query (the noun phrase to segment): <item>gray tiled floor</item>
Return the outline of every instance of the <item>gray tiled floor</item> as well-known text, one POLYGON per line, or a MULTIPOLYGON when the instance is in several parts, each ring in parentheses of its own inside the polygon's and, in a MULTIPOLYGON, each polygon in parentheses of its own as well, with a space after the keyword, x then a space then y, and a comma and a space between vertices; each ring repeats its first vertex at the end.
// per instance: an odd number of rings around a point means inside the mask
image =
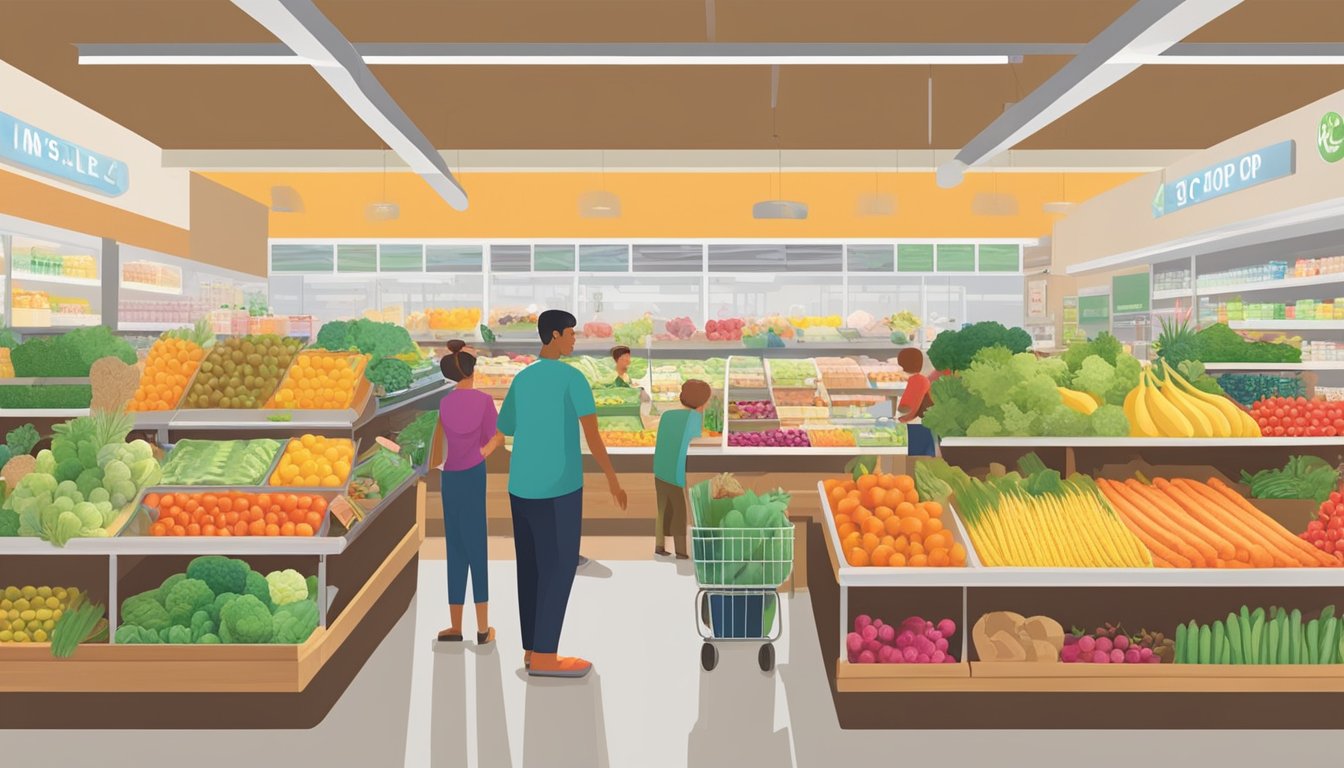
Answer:
MULTIPOLYGON (((443 561, 421 561, 418 601, 393 629, 325 722, 311 731, 180 732, 49 731, 32 736, 41 743, 22 763, 37 766, 190 765, 196 768, 331 766, 497 766, 657 768, 677 766, 759 767, 917 764, 1023 766, 1229 765, 1324 765, 1338 763, 1340 732, 1228 732, 944 731, 936 733, 840 731, 831 704, 806 594, 786 602, 787 631, 778 648, 779 671, 767 676, 756 667, 755 647, 725 647, 719 668, 708 674, 698 668, 699 639, 692 621, 693 580, 669 563, 637 562, 594 563, 576 585, 561 652, 587 654, 598 663, 597 673, 583 681, 529 683, 518 673, 521 651, 516 628, 512 563, 494 563, 491 575, 500 638, 497 649, 480 653, 470 643, 435 654, 430 639, 447 620, 443 561)), ((13 747, 12 731, 0 733, 13 747)))

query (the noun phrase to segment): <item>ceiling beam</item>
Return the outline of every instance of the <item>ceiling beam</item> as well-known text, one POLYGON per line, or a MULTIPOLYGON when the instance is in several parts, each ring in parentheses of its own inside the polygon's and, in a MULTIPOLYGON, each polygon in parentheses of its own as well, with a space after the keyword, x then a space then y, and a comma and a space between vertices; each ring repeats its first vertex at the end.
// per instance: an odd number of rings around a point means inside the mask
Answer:
POLYGON ((1133 72, 1140 64, 1125 59, 1140 55, 1158 56, 1212 20, 1239 4, 1242 0, 1139 0, 1049 79, 1002 114, 958 152, 955 159, 939 167, 938 184, 944 187, 955 187, 960 183, 966 169, 984 163, 1021 142, 1133 72))
POLYGON ((331 22, 308 0, 233 0, 234 4, 275 35, 282 44, 314 68, 357 115, 414 171, 419 175, 454 209, 465 210, 468 205, 466 192, 453 176, 444 160, 427 137, 416 126, 376 78, 356 50, 331 22))

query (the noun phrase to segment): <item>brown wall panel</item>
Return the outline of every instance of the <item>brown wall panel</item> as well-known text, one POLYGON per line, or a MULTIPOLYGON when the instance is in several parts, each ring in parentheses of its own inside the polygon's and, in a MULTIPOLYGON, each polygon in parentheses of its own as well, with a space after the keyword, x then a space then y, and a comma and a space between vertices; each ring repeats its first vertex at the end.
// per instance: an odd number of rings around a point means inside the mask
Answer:
POLYGON ((192 173, 190 188, 190 258, 198 262, 265 277, 268 270, 268 207, 199 175, 192 173))
POLYGON ((134 245, 172 255, 186 257, 189 252, 189 239, 187 230, 119 209, 14 173, 0 170, 0 213, 134 245))

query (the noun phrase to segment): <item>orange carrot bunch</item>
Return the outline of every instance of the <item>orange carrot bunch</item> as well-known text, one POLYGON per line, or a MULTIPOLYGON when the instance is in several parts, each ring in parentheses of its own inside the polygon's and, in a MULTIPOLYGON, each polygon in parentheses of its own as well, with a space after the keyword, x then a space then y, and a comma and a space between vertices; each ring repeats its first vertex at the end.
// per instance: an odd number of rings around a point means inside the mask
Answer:
POLYGON ((1098 479, 1097 484, 1125 524, 1152 553, 1154 564, 1160 567, 1205 568, 1325 567, 1341 565, 1338 561, 1296 536, 1258 509, 1233 489, 1215 478, 1206 483, 1180 478, 1175 480, 1157 479, 1150 486, 1133 479, 1122 482, 1098 479))

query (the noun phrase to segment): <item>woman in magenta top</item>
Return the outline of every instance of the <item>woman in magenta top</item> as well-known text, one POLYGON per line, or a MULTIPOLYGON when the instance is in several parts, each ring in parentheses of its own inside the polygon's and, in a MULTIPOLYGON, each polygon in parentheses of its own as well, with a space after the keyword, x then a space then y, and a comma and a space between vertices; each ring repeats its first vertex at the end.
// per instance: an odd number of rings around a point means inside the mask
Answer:
POLYGON ((474 387, 475 355, 462 341, 451 341, 440 363, 443 376, 456 382, 455 388, 441 399, 435 442, 435 464, 441 459, 441 495, 444 516, 451 626, 438 634, 439 641, 459 641, 463 640, 462 619, 468 576, 472 584, 476 610, 478 644, 494 642, 494 631, 488 623, 488 568, 486 525, 486 475, 485 460, 504 440, 496 428, 497 412, 492 397, 474 387))

